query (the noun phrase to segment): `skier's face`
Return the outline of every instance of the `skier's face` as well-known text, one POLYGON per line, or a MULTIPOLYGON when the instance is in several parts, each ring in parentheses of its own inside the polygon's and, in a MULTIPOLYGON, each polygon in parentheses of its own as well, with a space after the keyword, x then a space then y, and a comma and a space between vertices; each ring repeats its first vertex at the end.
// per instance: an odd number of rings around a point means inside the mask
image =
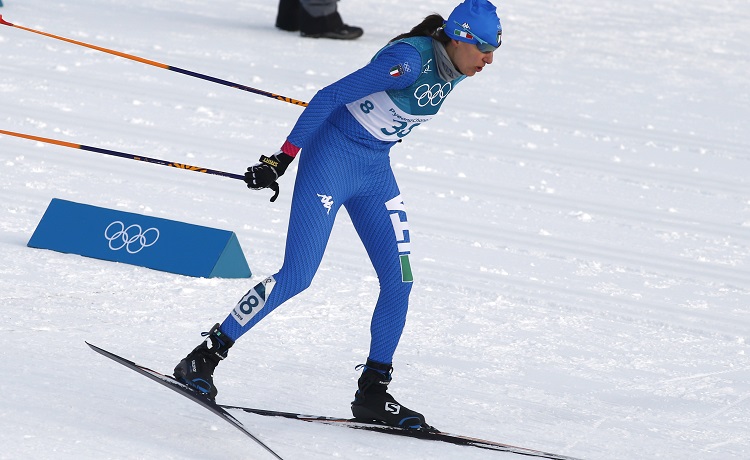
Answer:
POLYGON ((467 76, 474 76, 476 73, 481 72, 484 66, 493 62, 493 52, 483 52, 478 49, 476 45, 456 40, 452 40, 449 46, 454 52, 449 54, 454 64, 460 72, 467 76))

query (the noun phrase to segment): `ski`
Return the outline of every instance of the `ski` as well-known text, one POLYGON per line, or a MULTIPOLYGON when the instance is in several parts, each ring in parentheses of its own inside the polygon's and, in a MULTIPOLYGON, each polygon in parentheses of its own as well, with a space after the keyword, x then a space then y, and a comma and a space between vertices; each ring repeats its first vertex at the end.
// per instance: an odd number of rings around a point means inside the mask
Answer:
POLYGON ((249 431, 243 425, 231 412, 242 412, 262 416, 279 417, 308 422, 401 436, 424 440, 443 442, 461 446, 466 446, 511 453, 532 457, 554 460, 581 460, 576 458, 467 436, 445 433, 435 429, 409 429, 336 417, 309 415, 299 413, 260 409, 247 407, 219 404, 178 381, 174 377, 155 371, 89 343, 85 342, 91 349, 108 358, 151 379, 201 405, 235 427, 279 460, 284 460, 279 455, 249 431))
POLYGON ((244 427, 245 426, 226 410, 207 397, 196 392, 172 377, 147 368, 87 342, 86 343, 89 347, 96 352, 165 386, 199 404, 235 427, 251 439, 261 446, 278 460, 284 460, 279 455, 244 427))
POLYGON ((314 423, 323 424, 408 437, 424 440, 437 441, 463 446, 468 446, 491 450, 512 453, 532 457, 554 460, 581 460, 573 457, 536 450, 477 438, 441 432, 437 430, 416 429, 408 429, 373 423, 368 423, 351 419, 325 416, 309 415, 298 413, 269 410, 221 404, 218 406, 228 411, 239 411, 264 416, 279 417, 314 423))

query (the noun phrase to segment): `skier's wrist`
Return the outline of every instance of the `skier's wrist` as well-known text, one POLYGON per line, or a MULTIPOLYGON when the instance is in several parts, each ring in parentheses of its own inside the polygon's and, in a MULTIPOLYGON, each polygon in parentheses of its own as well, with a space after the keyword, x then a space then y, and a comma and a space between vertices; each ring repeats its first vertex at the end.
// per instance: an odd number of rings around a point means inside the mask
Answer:
POLYGON ((298 154, 301 149, 301 148, 292 143, 287 139, 282 146, 281 145, 280 151, 289 156, 293 158, 298 154))

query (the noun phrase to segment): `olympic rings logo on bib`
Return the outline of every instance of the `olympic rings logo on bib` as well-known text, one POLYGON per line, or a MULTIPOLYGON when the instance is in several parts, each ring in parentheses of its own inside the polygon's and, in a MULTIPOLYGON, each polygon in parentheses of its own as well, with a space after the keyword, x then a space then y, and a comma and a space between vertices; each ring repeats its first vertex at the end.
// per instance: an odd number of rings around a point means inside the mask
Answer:
POLYGON ((450 93, 452 86, 450 82, 448 82, 443 85, 436 83, 431 86, 427 83, 423 84, 415 89, 414 96, 417 100, 417 102, 420 107, 425 107, 428 103, 434 107, 439 106, 444 98, 450 93))
POLYGON ((155 244, 159 238, 161 232, 156 228, 149 228, 144 231, 141 226, 137 224, 133 224, 127 227, 120 221, 114 221, 106 227, 104 234, 105 238, 109 241, 109 248, 114 251, 125 248, 128 253, 133 254, 140 252, 144 248, 149 247, 155 244))

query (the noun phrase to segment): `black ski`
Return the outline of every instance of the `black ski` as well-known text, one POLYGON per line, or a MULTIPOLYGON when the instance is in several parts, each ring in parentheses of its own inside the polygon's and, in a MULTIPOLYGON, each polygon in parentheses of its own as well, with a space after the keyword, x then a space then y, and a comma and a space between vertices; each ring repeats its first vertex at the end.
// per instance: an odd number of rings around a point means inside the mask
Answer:
POLYGON ((572 457, 465 436, 446 433, 441 432, 435 429, 429 430, 424 429, 414 430, 373 423, 367 423, 351 419, 334 417, 320 416, 228 405, 222 405, 191 389, 171 376, 163 374, 135 363, 108 351, 86 342, 93 350, 167 387, 201 405, 234 426, 265 449, 277 459, 283 460, 280 456, 245 428, 243 424, 229 412, 238 411, 264 416, 280 417, 302 421, 343 427, 360 430, 376 432, 420 439, 444 442, 456 445, 467 446, 553 460, 581 460, 572 457))
POLYGON ((86 342, 93 350, 167 387, 197 403, 209 410, 238 429, 254 441, 279 460, 284 460, 280 456, 245 428, 244 425, 222 407, 218 405, 212 400, 194 391, 170 376, 162 374, 142 366, 96 346, 86 342))
POLYGON ((360 430, 371 431, 420 439, 445 442, 456 445, 475 447, 485 449, 512 453, 526 456, 556 460, 581 460, 572 457, 526 448, 471 437, 440 432, 439 430, 408 429, 373 423, 366 423, 352 419, 301 414, 297 413, 276 411, 229 405, 219 405, 220 407, 229 411, 241 411, 258 415, 288 418, 301 421, 338 426, 360 430))

